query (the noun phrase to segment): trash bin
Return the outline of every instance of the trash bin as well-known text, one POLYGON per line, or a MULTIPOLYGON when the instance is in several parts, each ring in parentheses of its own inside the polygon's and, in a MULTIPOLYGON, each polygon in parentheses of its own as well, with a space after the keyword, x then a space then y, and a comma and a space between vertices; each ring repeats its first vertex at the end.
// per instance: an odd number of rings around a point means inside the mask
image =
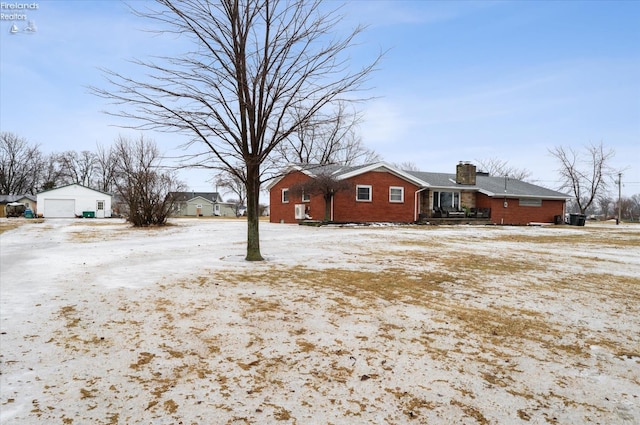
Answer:
POLYGON ((577 225, 578 219, 579 214, 570 214, 569 217, 569 224, 574 226, 577 225))
POLYGON ((570 218, 569 223, 570 225, 579 226, 585 226, 586 219, 586 215, 582 214, 570 214, 570 218))
POLYGON ((83 218, 95 218, 95 212, 93 211, 83 211, 83 218))
POLYGON ((27 218, 34 218, 34 215, 32 210, 30 209, 26 209, 24 212, 24 217, 27 218))
POLYGON ((563 219, 562 215, 555 215, 554 218, 554 224, 558 225, 563 224, 563 219))

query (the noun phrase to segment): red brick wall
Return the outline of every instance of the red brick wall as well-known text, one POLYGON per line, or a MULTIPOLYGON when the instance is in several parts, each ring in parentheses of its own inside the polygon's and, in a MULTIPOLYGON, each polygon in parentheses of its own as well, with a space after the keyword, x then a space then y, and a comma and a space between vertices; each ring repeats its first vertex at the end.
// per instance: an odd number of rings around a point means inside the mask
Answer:
MULTIPOLYGON (((353 186, 352 190, 339 193, 334 197, 334 221, 339 222, 414 222, 415 194, 418 187, 388 172, 378 172, 372 171, 349 179, 353 186), (356 201, 356 185, 372 185, 372 202, 367 202, 356 201), (404 187, 404 203, 389 203, 389 186, 404 187)), ((295 197, 290 194, 288 203, 283 204, 281 198, 282 190, 310 178, 301 172, 294 172, 287 175, 270 190, 270 221, 274 223, 282 222, 289 223, 296 223, 294 205, 303 203, 299 196, 295 197)), ((311 196, 311 201, 303 204, 310 206, 312 219, 322 220, 324 216, 324 200, 321 195, 311 196)))
POLYGON ((322 196, 318 195, 311 197, 310 202, 302 202, 301 196, 289 194, 289 203, 282 203, 282 188, 290 188, 294 185, 310 179, 310 177, 299 171, 295 171, 283 177, 270 191, 270 222, 274 223, 278 223, 282 221, 286 223, 296 223, 299 221, 295 219, 295 204, 303 204, 309 207, 312 218, 322 220, 324 215, 324 200, 322 196))
POLYGON ((334 221, 341 222, 415 222, 414 214, 415 208, 415 193, 418 187, 388 172, 371 171, 349 179, 354 188, 351 192, 338 193, 334 199, 334 221), (372 185, 372 202, 356 201, 356 185, 372 185), (389 202, 389 186, 404 187, 404 203, 389 202))
POLYGON ((528 206, 519 206, 519 198, 507 198, 508 207, 504 209, 504 198, 491 198, 478 192, 476 200, 476 204, 478 208, 491 208, 491 221, 495 224, 524 225, 534 222, 549 223, 554 223, 554 215, 563 215, 564 211, 564 201, 560 200, 543 200, 542 205, 538 207, 528 206))

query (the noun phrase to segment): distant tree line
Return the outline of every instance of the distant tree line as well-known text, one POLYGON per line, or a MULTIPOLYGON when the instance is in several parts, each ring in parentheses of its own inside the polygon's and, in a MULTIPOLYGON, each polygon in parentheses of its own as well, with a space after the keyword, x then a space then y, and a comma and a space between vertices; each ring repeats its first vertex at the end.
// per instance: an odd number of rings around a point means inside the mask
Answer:
POLYGON ((77 183, 96 190, 113 193, 116 187, 116 157, 112 149, 98 146, 95 152, 84 150, 80 152, 72 151, 57 152, 46 154, 41 151, 40 146, 12 132, 0 132, 0 193, 9 195, 32 194, 69 184, 77 183))
POLYGON ((34 194, 70 184, 78 184, 100 191, 115 194, 114 209, 127 217, 130 222, 136 226, 161 225, 165 223, 173 208, 173 200, 167 195, 172 192, 185 190, 185 185, 177 179, 175 171, 163 166, 161 154, 155 142, 144 138, 134 139, 120 137, 109 147, 98 145, 95 152, 87 150, 44 154, 39 145, 31 143, 24 138, 10 132, 0 132, 0 194, 9 195, 34 194))

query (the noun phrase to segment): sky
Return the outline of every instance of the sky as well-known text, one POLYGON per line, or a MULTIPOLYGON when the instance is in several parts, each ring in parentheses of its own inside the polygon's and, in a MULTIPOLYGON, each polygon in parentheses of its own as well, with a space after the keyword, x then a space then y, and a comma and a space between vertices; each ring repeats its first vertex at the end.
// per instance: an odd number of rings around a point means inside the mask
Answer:
MULTIPOLYGON (((359 67, 373 59, 379 52, 386 52, 368 84, 371 99, 360 106, 364 117, 359 131, 364 144, 390 163, 412 163, 422 171, 454 173, 458 161, 478 162, 492 158, 507 162, 510 166, 531 171, 531 179, 542 186, 557 189, 559 163, 548 151, 559 146, 584 151, 586 146, 600 143, 616 152, 611 167, 622 172, 622 192, 626 197, 640 192, 640 1, 506 1, 445 1, 351 1, 343 6, 344 21, 337 31, 361 24, 368 26, 351 53, 352 66, 359 67)), ((120 135, 137 138, 140 134, 118 127, 123 122, 102 112, 109 108, 108 102, 91 94, 87 86, 107 86, 101 68, 135 74, 129 59, 170 53, 170 49, 188 49, 183 44, 166 42, 144 31, 147 23, 132 15, 124 3, 116 1, 45 1, 2 1, 0 28, 0 130, 13 132, 40 146, 45 153, 73 150, 95 150, 97 145, 108 146, 120 135)), ((191 190, 214 191, 211 171, 180 171, 191 190)), ((146 135, 156 141, 168 158, 183 154, 179 147, 186 141, 175 135, 154 133, 146 135)), ((610 179, 612 193, 618 193, 615 181, 610 179)), ((144 0, 133 1, 134 6, 144 6, 144 0)))

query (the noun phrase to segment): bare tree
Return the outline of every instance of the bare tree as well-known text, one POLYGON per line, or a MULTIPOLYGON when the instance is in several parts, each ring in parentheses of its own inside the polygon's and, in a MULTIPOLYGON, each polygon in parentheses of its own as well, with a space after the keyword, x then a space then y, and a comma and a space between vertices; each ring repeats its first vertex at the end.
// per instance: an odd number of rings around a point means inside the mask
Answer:
POLYGON ((8 195, 34 194, 39 190, 38 185, 40 178, 40 173, 43 163, 42 155, 38 145, 30 145, 26 139, 10 132, 0 132, 0 193, 8 195))
POLYGON ((242 174, 243 169, 240 165, 236 169, 236 173, 232 174, 227 172, 223 172, 219 174, 216 180, 216 186, 227 189, 233 193, 236 198, 232 201, 235 205, 236 215, 240 214, 240 208, 246 206, 247 194, 246 189, 246 185, 244 184, 244 180, 237 177, 238 174, 242 174))
MULTIPOLYGON (((373 151, 365 147, 357 133, 358 127, 361 117, 355 110, 349 108, 347 102, 339 101, 331 108, 327 108, 328 112, 323 110, 310 117, 280 145, 276 149, 286 163, 313 164, 318 164, 322 165, 331 164, 354 165, 379 160, 379 156, 373 151)), ((297 110, 296 115, 303 117, 308 115, 307 110, 297 110)))
POLYGON ((177 180, 173 171, 162 168, 160 162, 161 156, 155 143, 141 137, 137 140, 133 141, 120 137, 113 146, 113 154, 117 157, 116 168, 116 184, 118 193, 121 197, 128 211, 126 212, 128 221, 137 227, 155 225, 164 225, 173 208, 174 198, 169 196, 169 192, 177 192, 185 190, 185 186, 177 180))
POLYGON ((598 206, 599 212, 603 217, 604 219, 608 218, 611 212, 615 210, 615 201, 608 193, 603 193, 597 196, 596 201, 598 206))
POLYGON ((420 171, 418 167, 414 162, 408 161, 403 161, 405 162, 397 163, 393 163, 392 165, 396 168, 406 171, 420 171))
POLYGON ((510 166, 507 161, 496 158, 490 158, 482 160, 476 160, 479 169, 487 173, 492 176, 507 177, 517 180, 527 181, 531 177, 532 173, 530 170, 524 169, 520 169, 510 166))
POLYGON ((325 12, 319 1, 297 0, 224 0, 214 3, 197 0, 155 0, 159 8, 136 12, 141 16, 162 25, 161 33, 186 37, 193 42, 193 50, 182 55, 135 62, 148 71, 144 81, 131 78, 113 71, 105 71, 111 86, 107 89, 92 88, 94 93, 121 104, 135 107, 134 111, 124 109, 111 114, 132 119, 141 124, 133 126, 139 129, 158 129, 187 133, 191 138, 190 145, 195 144, 204 148, 203 154, 214 158, 215 164, 243 181, 247 190, 247 260, 262 260, 259 239, 259 197, 261 183, 271 177, 265 175, 263 165, 272 161, 271 156, 276 148, 326 106, 359 90, 378 61, 352 71, 346 54, 363 29, 358 27, 341 39, 335 35, 342 18, 335 11, 325 12), (235 162, 243 164, 243 173, 236 173, 235 162))
POLYGON ((62 180, 62 178, 58 158, 58 154, 53 153, 46 156, 43 160, 43 165, 40 171, 40 179, 39 186, 41 190, 50 190, 55 188, 59 186, 62 180))
POLYGON ((340 180, 330 173, 319 173, 319 174, 304 182, 291 186, 289 190, 292 196, 301 196, 303 193, 311 196, 316 195, 322 195, 324 200, 325 206, 324 217, 323 221, 327 222, 331 220, 331 205, 333 197, 340 192, 353 190, 353 184, 346 180, 340 180))
POLYGON ((95 153, 96 169, 96 186, 98 190, 105 192, 114 192, 115 186, 117 160, 113 149, 108 149, 98 144, 96 155, 95 153))
POLYGON ((640 194, 633 194, 629 199, 629 219, 633 221, 640 221, 640 194))
POLYGON ((88 187, 92 187, 93 180, 97 165, 96 154, 90 151, 84 150, 79 153, 75 151, 68 151, 58 154, 59 169, 61 174, 61 178, 65 183, 70 184, 76 183, 88 187))
POLYGON ((606 150, 601 142, 599 145, 590 145, 585 148, 585 152, 581 153, 573 149, 559 146, 548 151, 560 162, 559 172, 561 177, 561 190, 569 190, 574 197, 580 213, 584 214, 594 201, 598 195, 605 191, 607 186, 607 177, 613 173, 609 163, 615 152, 611 149, 606 150))

